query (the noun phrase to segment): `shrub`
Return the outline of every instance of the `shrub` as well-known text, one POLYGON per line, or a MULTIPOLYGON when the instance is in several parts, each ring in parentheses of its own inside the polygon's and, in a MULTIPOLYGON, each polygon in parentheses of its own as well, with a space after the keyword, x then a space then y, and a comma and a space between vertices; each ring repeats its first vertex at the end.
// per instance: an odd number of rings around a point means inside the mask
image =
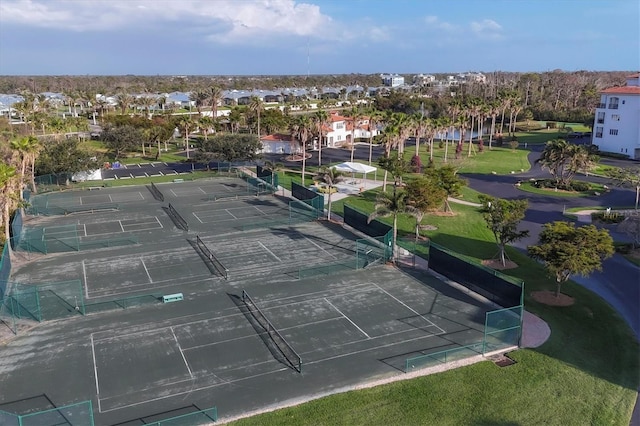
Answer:
POLYGON ((589 183, 581 181, 572 181, 570 186, 572 190, 579 192, 584 192, 589 191, 590 187, 589 183))
POLYGON ((624 215, 614 211, 605 211, 599 212, 592 213, 591 218, 592 216, 592 221, 597 221, 601 222, 605 224, 615 224, 620 223, 626 219, 624 215))
POLYGON ((551 121, 547 121, 547 128, 552 129, 556 129, 557 127, 557 122, 551 121))

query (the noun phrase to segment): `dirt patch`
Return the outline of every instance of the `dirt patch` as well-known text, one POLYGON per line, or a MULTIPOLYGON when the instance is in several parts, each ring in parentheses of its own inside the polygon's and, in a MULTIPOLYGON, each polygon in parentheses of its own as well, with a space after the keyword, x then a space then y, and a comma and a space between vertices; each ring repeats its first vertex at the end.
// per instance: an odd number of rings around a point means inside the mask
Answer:
POLYGON ((482 265, 486 266, 495 270, 503 270, 517 268, 518 266, 515 262, 508 260, 507 259, 504 266, 501 261, 497 259, 491 259, 489 260, 484 260, 482 261, 482 265))
POLYGON ((552 306, 564 307, 573 305, 576 300, 572 297, 561 293, 556 298, 555 292, 547 290, 537 291, 530 293, 533 299, 540 303, 547 305, 552 306))

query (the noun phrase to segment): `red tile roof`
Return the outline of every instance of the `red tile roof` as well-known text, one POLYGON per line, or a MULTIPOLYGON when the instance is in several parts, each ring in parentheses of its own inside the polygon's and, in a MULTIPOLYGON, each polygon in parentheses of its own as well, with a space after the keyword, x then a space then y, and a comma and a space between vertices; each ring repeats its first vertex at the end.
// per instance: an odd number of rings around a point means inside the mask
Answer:
POLYGON ((267 135, 260 138, 262 142, 263 141, 268 141, 285 142, 289 142, 293 141, 291 135, 283 134, 270 134, 272 135, 267 135))
POLYGON ((602 90, 600 93, 605 94, 621 94, 636 95, 640 95, 640 86, 624 86, 622 87, 614 87, 602 90))
POLYGON ((636 78, 640 78, 640 73, 635 73, 637 74, 633 74, 626 77, 628 79, 636 78))

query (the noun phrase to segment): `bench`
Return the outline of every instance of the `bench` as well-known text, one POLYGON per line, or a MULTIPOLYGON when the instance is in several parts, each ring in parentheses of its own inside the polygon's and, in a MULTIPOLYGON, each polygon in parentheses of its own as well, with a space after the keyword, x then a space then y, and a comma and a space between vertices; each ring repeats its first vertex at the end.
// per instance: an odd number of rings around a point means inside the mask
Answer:
POLYGON ((173 183, 180 183, 184 182, 184 179, 173 179, 173 183))
POLYGON ((173 294, 165 295, 161 298, 163 303, 167 303, 184 300, 183 294, 181 293, 177 293, 173 294))

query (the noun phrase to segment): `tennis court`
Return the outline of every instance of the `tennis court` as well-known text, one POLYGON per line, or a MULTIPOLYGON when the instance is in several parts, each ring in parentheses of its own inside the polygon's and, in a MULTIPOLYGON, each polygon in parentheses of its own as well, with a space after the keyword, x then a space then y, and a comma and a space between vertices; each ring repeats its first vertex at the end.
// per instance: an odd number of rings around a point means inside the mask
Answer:
MULTIPOLYGON (((80 240, 127 234, 136 235, 135 244, 95 247, 35 257, 13 269, 12 281, 36 286, 73 279, 87 312, 41 323, 30 333, 19 335, 5 346, 0 357, 0 383, 5 401, 42 394, 59 405, 89 399, 93 402, 96 425, 139 424, 126 422, 189 406, 216 407, 221 417, 231 417, 270 406, 357 386, 364 382, 404 375, 406 359, 431 352, 473 344, 483 338, 486 312, 496 308, 449 286, 429 274, 379 264, 362 269, 356 261, 356 240, 363 238, 338 225, 317 222, 291 223, 289 201, 269 194, 213 199, 207 197, 227 185, 244 185, 241 179, 225 178, 224 182, 207 181, 157 185, 164 203, 144 188, 108 188, 91 202, 103 203, 106 196, 122 195, 119 210, 35 217, 24 226, 73 227, 80 240), (151 294, 170 295, 178 292, 183 300, 172 303, 141 304, 132 309, 89 310, 93 303, 151 294), (188 231, 179 229, 163 209, 169 201, 188 223, 188 231), (331 275, 304 274, 300 271, 351 265, 331 275), (248 230, 244 225, 265 222, 248 230), (38 380, 26 380, 37 373, 38 380)), ((93 190, 78 194, 49 195, 48 201, 60 205, 62 200, 74 200, 70 205, 86 205, 93 190)), ((72 295, 60 297, 68 309, 72 295)), ((55 294, 55 286, 49 285, 47 294, 55 294)), ((30 410, 45 409, 31 405, 30 410)))

